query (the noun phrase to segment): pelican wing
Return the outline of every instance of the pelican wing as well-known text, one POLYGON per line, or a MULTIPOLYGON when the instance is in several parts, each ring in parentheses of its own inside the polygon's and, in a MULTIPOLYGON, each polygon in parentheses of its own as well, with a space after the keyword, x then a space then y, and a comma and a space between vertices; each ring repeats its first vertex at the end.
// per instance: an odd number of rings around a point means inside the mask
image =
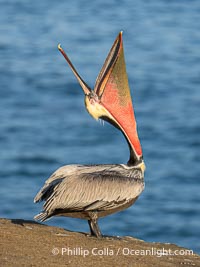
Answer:
POLYGON ((130 177, 123 174, 127 172, 119 165, 104 165, 100 166, 96 165, 92 166, 78 166, 76 172, 71 171, 69 175, 66 168, 60 169, 52 175, 45 185, 41 190, 36 197, 36 201, 41 200, 45 200, 44 211, 46 213, 46 217, 50 217, 56 210, 64 210, 65 212, 76 211, 93 211, 97 210, 100 211, 111 209, 117 204, 123 204, 138 196, 143 191, 143 185, 141 182, 142 172, 139 178, 137 177, 130 177))
POLYGON ((37 194, 34 199, 34 203, 35 203, 48 199, 49 195, 50 197, 51 195, 55 189, 56 185, 60 183, 62 180, 68 176, 74 175, 77 171, 78 167, 78 165, 73 164, 75 165, 70 165, 64 166, 55 171, 45 182, 44 186, 41 189, 37 194))

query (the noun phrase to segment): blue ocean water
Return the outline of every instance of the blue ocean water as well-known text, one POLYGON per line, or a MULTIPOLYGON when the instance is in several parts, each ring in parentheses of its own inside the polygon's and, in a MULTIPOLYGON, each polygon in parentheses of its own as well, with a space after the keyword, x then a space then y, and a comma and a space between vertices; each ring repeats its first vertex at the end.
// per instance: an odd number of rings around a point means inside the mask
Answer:
MULTIPOLYGON (((108 124, 103 127, 89 116, 84 108, 82 91, 62 56, 57 49, 57 44, 61 43, 85 81, 92 87, 110 48, 119 31, 123 30, 125 55, 129 80, 146 166, 146 186, 145 190, 134 206, 122 212, 100 220, 100 225, 104 234, 121 235, 131 235, 149 241, 168 242, 191 248, 196 252, 200 252, 199 234, 200 234, 199 218, 200 154, 200 34, 199 28, 200 14, 200 1, 164 1, 131 0, 123 1, 91 1, 87 3, 80 1, 34 1, 16 0, 10 1, 2 0, 0 11, 0 188, 0 217, 30 219, 41 210, 41 205, 32 204, 34 196, 52 172, 62 165, 74 163, 90 164, 101 163, 125 163, 128 159, 128 147, 121 133, 108 124)), ((69 218, 55 218, 46 223, 78 231, 88 231, 87 222, 69 218)))

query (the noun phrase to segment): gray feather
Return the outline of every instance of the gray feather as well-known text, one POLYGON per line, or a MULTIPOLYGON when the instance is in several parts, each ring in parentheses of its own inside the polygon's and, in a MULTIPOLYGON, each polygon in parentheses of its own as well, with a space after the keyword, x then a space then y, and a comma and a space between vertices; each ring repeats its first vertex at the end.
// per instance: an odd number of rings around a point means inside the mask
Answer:
POLYGON ((55 172, 52 175, 45 183, 42 189, 39 191, 34 200, 36 202, 44 200, 44 212, 36 216, 36 219, 43 220, 58 213, 69 213, 73 217, 78 217, 77 212, 100 211, 109 211, 113 209, 119 208, 134 199, 138 197, 144 188, 143 175, 142 171, 138 168, 126 168, 122 165, 94 165, 90 166, 84 165, 69 165, 60 168, 55 172))

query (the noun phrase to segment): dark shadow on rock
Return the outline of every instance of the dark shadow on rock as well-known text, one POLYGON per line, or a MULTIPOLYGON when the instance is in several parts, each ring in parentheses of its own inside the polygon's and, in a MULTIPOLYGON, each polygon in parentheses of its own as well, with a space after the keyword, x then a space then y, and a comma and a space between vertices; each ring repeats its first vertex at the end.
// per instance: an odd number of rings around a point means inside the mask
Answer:
POLYGON ((17 219, 10 219, 11 223, 18 225, 25 226, 27 224, 39 225, 41 226, 50 227, 63 229, 65 231, 72 233, 79 234, 83 235, 92 239, 105 240, 123 240, 124 238, 125 237, 116 236, 102 235, 102 237, 98 238, 94 236, 93 236, 89 233, 81 232, 77 232, 64 228, 58 226, 54 226, 48 225, 31 220, 17 219))
POLYGON ((11 223, 19 225, 24 226, 24 224, 34 224, 38 225, 47 226, 47 225, 36 222, 31 220, 17 219, 10 219, 11 223))

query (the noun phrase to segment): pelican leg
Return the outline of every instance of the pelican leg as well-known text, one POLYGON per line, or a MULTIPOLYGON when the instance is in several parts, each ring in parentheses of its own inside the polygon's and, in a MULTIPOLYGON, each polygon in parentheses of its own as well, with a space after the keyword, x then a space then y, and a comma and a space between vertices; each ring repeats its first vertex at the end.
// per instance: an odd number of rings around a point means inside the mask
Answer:
POLYGON ((96 236, 97 238, 102 237, 102 235, 100 229, 98 225, 97 219, 98 219, 97 213, 92 212, 91 214, 90 212, 90 220, 88 220, 88 223, 90 228, 91 234, 92 236, 96 236))

